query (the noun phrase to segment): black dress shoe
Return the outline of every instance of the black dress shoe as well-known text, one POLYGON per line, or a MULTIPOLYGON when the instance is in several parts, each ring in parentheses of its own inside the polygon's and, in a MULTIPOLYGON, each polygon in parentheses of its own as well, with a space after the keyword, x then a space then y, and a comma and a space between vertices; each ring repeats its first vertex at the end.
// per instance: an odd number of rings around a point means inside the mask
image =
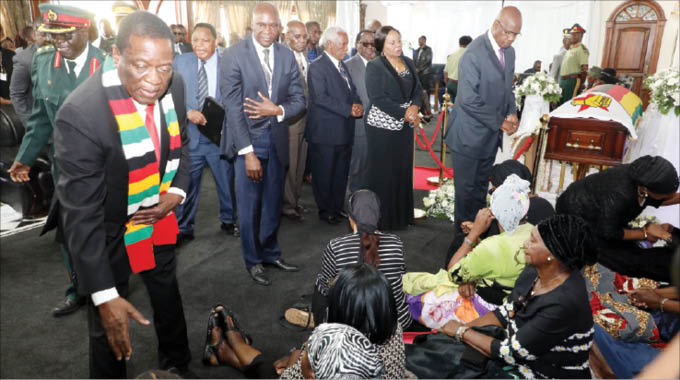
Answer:
POLYGON ((295 272, 299 271, 299 267, 295 265, 284 262, 281 258, 275 261, 268 263, 264 263, 264 265, 268 266, 272 266, 286 272, 295 272))
POLYGON ((290 213, 283 213, 283 216, 291 220, 298 222, 302 222, 304 219, 304 217, 296 211, 294 211, 290 213))
POLYGON ((240 235, 240 230, 239 228, 236 224, 232 223, 222 223, 221 225, 221 229, 226 232, 226 233, 234 236, 235 237, 239 237, 240 235))
POLYGON ((81 297, 77 299, 66 298, 55 307, 52 311, 53 317, 59 317, 67 315, 72 313, 78 310, 81 306, 85 304, 85 297, 81 297))
POLYGON ((321 216, 320 214, 319 218, 324 221, 332 225, 336 225, 340 223, 341 222, 340 219, 336 218, 336 217, 331 215, 327 216, 321 216))
POLYGON ((184 233, 180 232, 177 236, 176 244, 176 248, 178 248, 183 245, 190 241, 194 240, 194 235, 192 234, 184 233))
POLYGON ((256 284, 264 286, 268 286, 271 285, 271 281, 268 279, 264 273, 264 269, 262 265, 258 264, 248 269, 248 271, 251 277, 256 284))

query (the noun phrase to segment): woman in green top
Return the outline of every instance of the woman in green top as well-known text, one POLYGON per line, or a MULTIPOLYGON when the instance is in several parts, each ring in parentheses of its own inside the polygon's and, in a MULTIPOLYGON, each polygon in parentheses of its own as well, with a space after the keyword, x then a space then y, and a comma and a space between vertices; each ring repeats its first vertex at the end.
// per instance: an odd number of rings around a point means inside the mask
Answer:
POLYGON ((525 267, 524 254, 520 252, 524 242, 529 239, 533 225, 524 222, 529 205, 529 182, 521 179, 515 175, 511 175, 492 195, 491 208, 480 210, 471 229, 460 248, 455 253, 448 266, 448 270, 441 270, 436 274, 411 272, 405 275, 403 281, 410 311, 414 319, 431 328, 437 328, 450 320, 466 321, 474 319, 494 309, 502 303, 504 297, 511 291, 518 276, 525 267), (479 243, 479 237, 495 218, 498 222, 501 233, 487 238, 479 243))

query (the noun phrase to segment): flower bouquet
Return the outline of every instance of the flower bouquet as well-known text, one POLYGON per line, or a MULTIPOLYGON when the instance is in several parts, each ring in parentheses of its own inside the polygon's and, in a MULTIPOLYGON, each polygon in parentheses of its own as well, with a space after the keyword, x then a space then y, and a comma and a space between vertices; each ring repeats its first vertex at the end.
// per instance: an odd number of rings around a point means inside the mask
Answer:
POLYGON ((643 86, 651 91, 650 98, 650 103, 656 106, 662 114, 666 115, 673 109, 676 116, 680 115, 680 71, 674 68, 668 68, 668 69, 660 71, 644 79, 643 86))
POLYGON ((455 193, 453 181, 449 180, 443 184, 438 188, 434 190, 430 190, 427 197, 423 198, 423 202, 425 207, 427 216, 436 218, 449 219, 452 223, 454 220, 454 207, 455 193))
POLYGON ((521 84, 515 87, 514 92, 518 110, 522 108, 522 99, 524 96, 537 95, 549 102, 556 102, 560 100, 562 90, 559 85, 554 80, 551 76, 543 72, 539 72, 526 77, 521 84))

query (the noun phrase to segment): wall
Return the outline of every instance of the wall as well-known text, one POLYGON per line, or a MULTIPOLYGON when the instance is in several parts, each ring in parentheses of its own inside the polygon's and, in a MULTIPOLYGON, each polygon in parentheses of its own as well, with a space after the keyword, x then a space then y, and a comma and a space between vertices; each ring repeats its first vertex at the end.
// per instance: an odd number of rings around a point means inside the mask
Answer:
POLYGON ((381 1, 377 0, 371 0, 367 1, 363 0, 360 2, 367 5, 365 17, 365 26, 374 19, 378 19, 382 24, 386 23, 387 19, 387 8, 383 5, 381 1))
MULTIPOLYGON (((679 47, 675 47, 675 54, 673 51, 678 39, 678 29, 679 25, 678 18, 678 1, 656 1, 663 9, 667 21, 664 28, 660 51, 659 59, 657 65, 657 71, 670 67, 672 65, 678 66, 678 60, 673 54, 677 55, 679 47)), ((606 22, 617 7, 626 1, 600 1, 600 47, 596 53, 595 59, 596 65, 601 66, 604 54, 604 49, 606 41, 606 22)))

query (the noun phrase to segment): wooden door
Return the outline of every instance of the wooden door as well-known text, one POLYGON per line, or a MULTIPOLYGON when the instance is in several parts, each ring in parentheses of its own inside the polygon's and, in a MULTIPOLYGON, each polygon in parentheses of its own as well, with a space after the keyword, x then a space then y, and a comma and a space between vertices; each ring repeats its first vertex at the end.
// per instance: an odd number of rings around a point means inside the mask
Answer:
POLYGON ((632 91, 638 95, 643 101, 643 107, 646 109, 649 98, 649 91, 643 87, 643 80, 645 76, 655 73, 658 59, 665 21, 663 10, 655 1, 628 1, 619 6, 611 15, 607 23, 607 28, 605 52, 602 64, 603 69, 609 67, 616 69, 618 75, 626 74, 633 77, 632 91))

